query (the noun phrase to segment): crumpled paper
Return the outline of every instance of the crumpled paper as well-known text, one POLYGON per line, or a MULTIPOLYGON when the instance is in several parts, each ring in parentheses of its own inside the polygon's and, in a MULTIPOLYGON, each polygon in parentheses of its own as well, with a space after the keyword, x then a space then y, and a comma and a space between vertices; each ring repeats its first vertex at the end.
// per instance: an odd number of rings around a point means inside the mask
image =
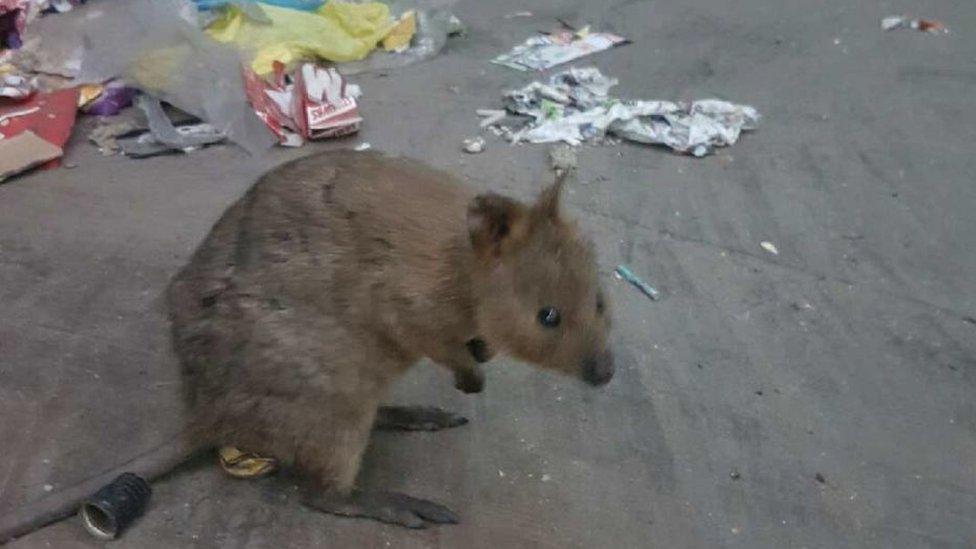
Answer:
POLYGON ((729 146, 737 141, 742 131, 756 129, 761 116, 755 108, 716 99, 704 99, 689 103, 654 100, 620 100, 609 95, 610 89, 618 83, 617 79, 605 76, 596 68, 573 68, 553 75, 548 83, 534 82, 520 89, 507 92, 504 96, 505 108, 513 114, 529 116, 533 119, 520 129, 505 128, 501 130, 514 143, 525 141, 535 143, 564 142, 575 146, 584 141, 603 138, 609 134, 636 142, 665 145, 676 151, 700 157, 709 154, 717 147, 729 146))
POLYGON ((542 71, 563 63, 626 43, 626 38, 605 32, 590 32, 588 26, 578 31, 562 31, 531 37, 507 53, 498 56, 491 61, 494 63, 523 71, 534 70, 542 71))

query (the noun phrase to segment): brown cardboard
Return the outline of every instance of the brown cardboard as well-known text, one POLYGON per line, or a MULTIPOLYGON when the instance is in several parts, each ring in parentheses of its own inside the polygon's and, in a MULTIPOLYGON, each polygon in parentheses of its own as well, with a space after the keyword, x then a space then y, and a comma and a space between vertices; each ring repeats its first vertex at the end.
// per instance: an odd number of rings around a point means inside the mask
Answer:
POLYGON ((59 147, 39 137, 30 130, 26 130, 12 137, 0 139, 0 182, 11 176, 62 156, 63 150, 59 147))

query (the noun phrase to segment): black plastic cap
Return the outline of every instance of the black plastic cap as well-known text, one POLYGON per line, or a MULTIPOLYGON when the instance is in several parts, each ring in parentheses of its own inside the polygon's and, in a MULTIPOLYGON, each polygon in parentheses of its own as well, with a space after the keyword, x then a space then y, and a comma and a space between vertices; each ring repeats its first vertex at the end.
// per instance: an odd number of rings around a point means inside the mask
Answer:
POLYGON ((95 537, 106 540, 118 537, 122 531, 143 514, 148 505, 151 494, 151 487, 143 478, 128 472, 120 475, 82 503, 80 512, 85 528, 95 537))

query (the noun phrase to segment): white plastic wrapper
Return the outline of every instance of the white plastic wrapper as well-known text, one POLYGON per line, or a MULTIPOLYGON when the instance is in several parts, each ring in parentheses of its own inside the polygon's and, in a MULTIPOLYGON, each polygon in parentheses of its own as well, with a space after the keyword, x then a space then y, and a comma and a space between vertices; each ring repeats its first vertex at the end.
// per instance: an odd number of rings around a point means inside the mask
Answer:
POLYGON ((511 113, 530 116, 534 119, 521 129, 509 129, 512 141, 539 143, 563 142, 573 145, 610 134, 636 142, 665 145, 676 151, 700 157, 709 154, 717 147, 729 146, 737 141, 742 131, 757 129, 760 115, 755 108, 716 99, 703 99, 691 103, 641 100, 625 101, 610 97, 609 90, 619 82, 602 74, 597 68, 570 68, 552 76, 547 84, 534 82, 521 89, 508 92, 504 97, 507 110, 511 113))
POLYGON ((563 31, 550 34, 533 36, 507 53, 498 56, 491 61, 494 63, 523 71, 534 70, 541 71, 563 63, 626 43, 626 38, 609 33, 601 32, 589 32, 588 27, 582 32, 563 31))

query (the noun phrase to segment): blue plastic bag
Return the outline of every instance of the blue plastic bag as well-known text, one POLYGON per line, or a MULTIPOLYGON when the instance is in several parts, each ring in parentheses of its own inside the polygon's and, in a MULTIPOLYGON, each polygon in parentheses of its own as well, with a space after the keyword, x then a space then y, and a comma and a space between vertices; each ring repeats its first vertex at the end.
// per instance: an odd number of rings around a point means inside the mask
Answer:
MULTIPOLYGON (((298 10, 311 11, 315 10, 325 3, 325 0, 261 0, 261 3, 298 10)), ((208 10, 226 5, 231 3, 254 2, 258 0, 192 0, 199 10, 208 10)))

